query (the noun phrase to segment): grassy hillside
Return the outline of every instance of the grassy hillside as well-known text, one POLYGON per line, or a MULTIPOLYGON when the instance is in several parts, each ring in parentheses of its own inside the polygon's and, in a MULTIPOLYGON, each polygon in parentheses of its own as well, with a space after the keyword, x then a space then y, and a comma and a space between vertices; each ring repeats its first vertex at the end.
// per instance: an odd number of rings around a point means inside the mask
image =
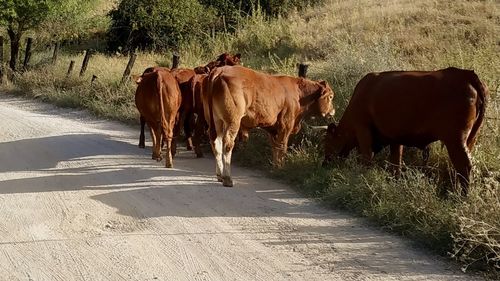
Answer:
MULTIPOLYGON (((183 66, 190 67, 199 65, 226 51, 242 53, 245 65, 265 72, 295 74, 297 61, 305 61, 310 64, 309 73, 310 78, 328 80, 335 92, 336 120, 340 117, 357 82, 367 72, 389 70, 430 70, 453 66, 475 70, 490 89, 491 97, 479 141, 473 153, 474 177, 470 195, 464 199, 445 192, 454 188, 450 182, 453 177, 446 151, 438 143, 432 146, 430 163, 421 168, 419 152, 405 154, 406 172, 397 180, 384 170, 387 152, 377 155, 377 166, 365 167, 358 164, 355 153, 346 161, 328 169, 321 168, 322 148, 322 134, 306 128, 292 140, 292 150, 283 169, 273 171, 271 175, 289 182, 305 193, 316 198, 333 207, 349 209, 374 220, 390 230, 418 241, 443 254, 449 254, 463 262, 465 268, 470 265, 481 266, 488 264, 490 269, 500 266, 500 39, 500 2, 492 0, 426 0, 418 1, 396 0, 387 1, 365 0, 342 1, 330 0, 324 6, 311 8, 302 14, 293 13, 287 18, 267 19, 259 13, 242 20, 236 34, 219 34, 208 37, 202 42, 187 42, 179 47, 183 66)), ((35 67, 23 74, 15 76, 14 82, 1 86, 3 90, 30 95, 64 106, 84 107, 103 117, 136 122, 138 117, 133 101, 134 85, 117 86, 127 62, 127 57, 97 55, 92 58, 87 76, 66 78, 65 73, 70 59, 77 59, 77 68, 83 59, 81 54, 64 54, 56 66, 45 64, 50 52, 40 52, 34 56, 35 67), (94 74, 100 78, 90 87, 90 77, 94 74)), ((269 168, 270 155, 266 137, 255 131, 247 145, 239 147, 235 155, 241 164, 269 168)), ((140 73, 147 66, 158 64, 168 65, 172 54, 139 54, 133 73, 140 73)))

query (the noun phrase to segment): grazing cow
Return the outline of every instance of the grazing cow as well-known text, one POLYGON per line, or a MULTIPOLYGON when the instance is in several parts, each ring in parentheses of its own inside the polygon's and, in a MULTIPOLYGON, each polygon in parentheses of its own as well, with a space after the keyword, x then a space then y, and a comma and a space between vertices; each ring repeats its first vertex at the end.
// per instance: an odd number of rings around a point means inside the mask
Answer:
MULTIPOLYGON (((171 70, 164 67, 150 67, 144 70, 143 75, 157 70, 171 71, 178 83, 183 97, 183 104, 181 110, 181 119, 184 125, 184 131, 186 136, 187 148, 190 151, 192 147, 192 138, 193 126, 191 125, 193 117, 192 106, 194 102, 194 92, 193 94, 190 81, 196 73, 200 74, 208 73, 214 68, 225 65, 235 65, 240 63, 241 56, 240 54, 232 55, 226 53, 222 53, 215 61, 210 61, 207 65, 195 68, 196 69, 176 68, 171 70)), ((144 130, 145 122, 141 116, 140 120, 141 126, 139 141, 139 148, 145 148, 145 139, 144 130)), ((142 78, 138 77, 135 82, 139 83, 142 78)), ((177 127, 175 131, 180 131, 177 127)), ((175 153, 175 147, 174 149, 174 155, 175 153)))
POLYGON ((226 66, 215 69, 205 81, 207 92, 203 95, 205 116, 209 122, 210 139, 216 160, 216 172, 218 179, 222 181, 224 186, 232 186, 230 167, 231 157, 234 141, 241 127, 245 132, 252 128, 261 127, 269 133, 272 144, 274 165, 281 166, 286 153, 289 135, 299 132, 301 119, 305 116, 314 115, 333 115, 334 111, 332 102, 334 93, 325 81, 318 82, 289 76, 274 76, 257 72, 241 66, 226 66))
POLYGON ((136 105, 142 119, 150 127, 153 144, 153 149, 152 158, 161 161, 161 151, 162 137, 165 142, 167 147, 167 153, 165 166, 169 168, 173 167, 172 158, 172 152, 174 149, 173 141, 175 124, 178 118, 178 112, 181 105, 182 98, 179 87, 174 77, 169 71, 158 69, 142 75, 137 88, 135 98, 136 105))
POLYGON ((422 148, 435 141, 440 141, 446 146, 450 159, 459 175, 463 193, 467 195, 470 172, 472 167, 469 153, 475 144, 484 116, 487 99, 489 95, 485 86, 473 71, 451 68, 436 71, 398 71, 367 74, 357 85, 350 101, 338 125, 330 124, 327 130, 325 145, 325 164, 332 160, 332 156, 346 156, 356 146, 366 162, 372 161, 373 153, 390 144, 390 162, 400 167, 403 145, 422 148))

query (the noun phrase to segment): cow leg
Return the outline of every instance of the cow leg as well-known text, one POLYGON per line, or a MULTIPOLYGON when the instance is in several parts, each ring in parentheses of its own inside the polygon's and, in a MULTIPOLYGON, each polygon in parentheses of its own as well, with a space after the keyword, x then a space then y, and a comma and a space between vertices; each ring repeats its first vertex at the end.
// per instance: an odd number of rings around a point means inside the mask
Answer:
POLYGON ((171 153, 174 157, 176 155, 177 143, 177 138, 180 132, 180 125, 178 121, 178 115, 177 118, 171 121, 171 124, 173 124, 173 129, 172 140, 170 148, 171 153))
POLYGON ((367 165, 371 164, 373 157, 373 151, 372 147, 373 141, 371 133, 369 129, 367 128, 363 128, 365 129, 357 130, 356 135, 359 147, 359 151, 363 159, 364 164, 368 164, 367 165))
POLYGON ((166 156, 165 167, 168 168, 172 168, 173 166, 173 155, 172 151, 173 147, 173 139, 171 138, 166 138, 166 156))
POLYGON ((152 147, 152 159, 159 161, 163 160, 162 159, 161 154, 161 145, 162 141, 161 128, 159 123, 158 123, 153 126, 150 126, 150 129, 153 146, 152 147))
POLYGON ((213 153, 216 160, 216 174, 218 181, 222 182, 223 180, 222 171, 223 173, 223 164, 222 157, 223 143, 222 139, 223 131, 223 123, 220 121, 215 121, 214 119, 214 123, 216 134, 215 136, 211 134, 210 137, 210 141, 213 153))
POLYGON ((237 137, 239 129, 239 122, 235 123, 231 123, 227 124, 224 132, 223 143, 223 151, 224 155, 223 160, 224 164, 223 173, 223 185, 227 187, 233 187, 233 182, 231 176, 231 166, 230 168, 231 161, 232 151, 234 147, 236 137, 237 137))
POLYGON ((139 143, 138 147, 141 148, 145 148, 145 123, 146 123, 143 116, 141 114, 140 119, 140 127, 141 125, 140 132, 139 143))
POLYGON ((176 153, 176 140, 180 130, 180 124, 179 119, 180 115, 178 111, 176 114, 166 114, 165 118, 167 118, 167 126, 165 131, 163 132, 165 140, 166 146, 166 157, 165 168, 173 168, 173 157, 176 153))
POLYGON ((449 156, 452 163, 457 173, 458 179, 461 185, 462 191, 462 195, 466 196, 468 192, 469 183, 471 170, 472 170, 472 164, 470 159, 469 152, 467 147, 464 143, 458 142, 445 142, 445 145, 448 151, 449 156))
POLYGON ((403 147, 402 145, 390 145, 390 157, 391 169, 394 175, 399 176, 401 172, 402 159, 403 147))
POLYGON ((186 146, 187 150, 190 151, 193 149, 193 142, 192 138, 193 134, 193 129, 195 125, 194 114, 191 112, 186 112, 186 113, 183 119, 183 127, 185 136, 186 146))
POLYGON ((294 126, 290 126, 285 122, 283 122, 278 130, 277 134, 273 135, 271 134, 272 147, 273 155, 273 166, 279 168, 283 166, 288 146, 288 140, 292 130, 294 126))
POLYGON ((196 122, 195 129, 193 137, 193 141, 194 149, 197 158, 201 158, 203 157, 203 153, 201 149, 201 140, 204 134, 205 122, 204 118, 200 115, 198 115, 196 122))

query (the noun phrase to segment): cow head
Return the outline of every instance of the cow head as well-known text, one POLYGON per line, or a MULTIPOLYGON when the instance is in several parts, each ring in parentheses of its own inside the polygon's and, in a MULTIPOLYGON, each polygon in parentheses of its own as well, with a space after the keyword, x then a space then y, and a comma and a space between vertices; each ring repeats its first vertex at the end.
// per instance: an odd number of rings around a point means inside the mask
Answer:
POLYGON ((238 65, 241 63, 241 54, 232 55, 227 53, 223 53, 214 61, 209 62, 209 63, 204 66, 199 66, 194 69, 195 73, 200 74, 208 74, 212 70, 215 68, 227 65, 231 66, 238 65))
POLYGON ((194 68, 194 72, 197 74, 208 74, 210 72, 210 68, 206 66, 199 66, 194 68))
POLYGON ((318 109, 319 113, 324 117, 328 115, 333 116, 335 112, 334 104, 333 103, 334 93, 330 86, 329 86, 327 82, 322 80, 318 82, 320 89, 319 88, 320 95, 317 101, 318 109))
POLYGON ((141 83, 142 80, 144 75, 155 71, 155 67, 148 67, 143 71, 142 75, 137 75, 135 74, 131 76, 133 81, 137 84, 141 83))
POLYGON ((241 54, 236 54, 233 56, 227 53, 224 53, 220 55, 216 61, 220 62, 222 64, 218 66, 227 65, 239 65, 241 62, 241 54))
POLYGON ((334 123, 332 123, 327 127, 324 144, 325 157, 323 162, 323 166, 328 165, 334 158, 338 157, 343 158, 347 157, 349 153, 353 148, 357 146, 356 139, 351 130, 350 131, 345 122, 341 119, 338 125, 334 123))

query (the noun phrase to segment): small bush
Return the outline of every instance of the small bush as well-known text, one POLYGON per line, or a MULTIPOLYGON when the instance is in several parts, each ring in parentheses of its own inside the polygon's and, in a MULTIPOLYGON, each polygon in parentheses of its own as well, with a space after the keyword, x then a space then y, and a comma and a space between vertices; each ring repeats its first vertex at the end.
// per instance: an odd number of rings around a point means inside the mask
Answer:
POLYGON ((111 26, 108 32, 108 42, 110 50, 115 50, 122 49, 126 51, 133 50, 136 48, 158 50, 164 50, 168 48, 177 46, 183 41, 187 41, 188 38, 199 37, 203 34, 208 32, 214 20, 214 15, 212 10, 207 10, 196 0, 185 0, 181 1, 173 0, 122 0, 117 7, 110 12, 111 21, 111 26))

